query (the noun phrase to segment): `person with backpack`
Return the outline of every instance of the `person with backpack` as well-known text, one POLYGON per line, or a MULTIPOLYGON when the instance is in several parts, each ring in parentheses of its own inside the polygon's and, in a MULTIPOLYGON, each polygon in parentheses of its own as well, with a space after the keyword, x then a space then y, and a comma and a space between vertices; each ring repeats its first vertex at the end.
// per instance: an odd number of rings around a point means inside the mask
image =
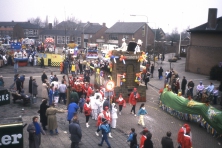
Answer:
POLYGON ((127 141, 128 142, 130 142, 130 148, 137 148, 138 147, 137 142, 137 134, 135 133, 135 129, 133 128, 131 128, 131 133, 130 133, 128 138, 127 141))
POLYGON ((108 134, 110 131, 110 127, 107 120, 104 118, 102 119, 102 123, 99 127, 99 128, 102 132, 102 139, 101 143, 98 144, 98 146, 102 146, 104 141, 107 143, 108 147, 109 148, 111 148, 111 146, 108 140, 108 134))

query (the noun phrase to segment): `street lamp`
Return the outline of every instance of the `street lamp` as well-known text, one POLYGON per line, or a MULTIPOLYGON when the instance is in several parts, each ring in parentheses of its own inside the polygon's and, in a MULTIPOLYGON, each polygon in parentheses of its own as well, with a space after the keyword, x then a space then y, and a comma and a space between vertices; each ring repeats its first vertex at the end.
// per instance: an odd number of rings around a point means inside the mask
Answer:
POLYGON ((132 16, 142 16, 146 17, 147 21, 146 24, 147 22, 147 27, 146 36, 145 49, 146 51, 147 49, 147 44, 148 30, 148 17, 145 15, 129 15, 132 16))

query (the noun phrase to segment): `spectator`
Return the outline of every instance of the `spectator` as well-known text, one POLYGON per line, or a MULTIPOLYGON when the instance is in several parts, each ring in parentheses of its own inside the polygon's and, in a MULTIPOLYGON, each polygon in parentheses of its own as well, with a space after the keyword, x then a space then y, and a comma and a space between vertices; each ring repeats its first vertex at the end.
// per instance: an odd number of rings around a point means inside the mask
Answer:
POLYGON ((184 97, 186 88, 187 82, 187 81, 184 75, 182 81, 181 86, 182 94, 184 97))
MULTIPOLYGON (((191 80, 189 81, 187 87, 188 85, 188 91, 191 97, 193 97, 193 89, 195 85, 193 81, 191 80)), ((189 96, 188 93, 187 95, 189 96)))
POLYGON ((29 148, 39 148, 41 143, 41 132, 44 136, 45 134, 45 133, 42 129, 39 123, 38 122, 38 117, 35 116, 35 118, 34 116, 32 120, 34 121, 32 123, 28 125, 27 130, 29 133, 29 148))
POLYGON ((0 76, 0 86, 4 87, 4 81, 2 76, 0 76))
POLYGON ((41 104, 40 107, 39 114, 40 112, 40 121, 42 124, 43 130, 48 130, 46 128, 47 124, 47 120, 46 111, 48 107, 49 109, 49 106, 47 104, 47 99, 44 99, 41 104))
POLYGON ((133 128, 131 128, 131 133, 129 135, 127 142, 130 142, 130 148, 137 148, 138 144, 137 146, 137 134, 135 133, 135 129, 133 128))
POLYGON ((59 93, 60 91, 59 96, 59 103, 62 97, 64 104, 66 104, 66 93, 65 95, 67 88, 67 87, 64 83, 64 81, 61 82, 63 83, 59 85, 59 93))
POLYGON ((33 80, 32 76, 30 76, 29 83, 29 92, 32 96, 32 80, 33 80))
POLYGON ((145 128, 142 132, 142 135, 140 139, 140 147, 138 148, 144 148, 146 146, 144 145, 147 138, 147 136, 146 136, 148 132, 147 128, 146 130, 145 128))
POLYGON ((52 83, 54 81, 58 82, 58 79, 56 75, 55 74, 52 80, 52 83))
POLYGON ((37 90, 38 86, 35 79, 33 79, 32 82, 32 93, 35 99, 35 97, 36 97, 38 93, 38 88, 37 90))
POLYGON ((152 63, 151 68, 151 77, 153 78, 154 69, 154 65, 152 63))
POLYGON ((158 74, 159 80, 162 80, 163 74, 162 76, 163 70, 161 66, 158 70, 158 74))
POLYGON ((73 102, 68 105, 68 109, 67 120, 69 121, 69 125, 71 123, 71 119, 72 119, 74 114, 78 112, 77 111, 79 108, 79 106, 74 102, 73 102))
POLYGON ((146 135, 146 139, 147 138, 144 142, 144 148, 153 148, 153 142, 151 141, 152 135, 149 131, 148 131, 146 135))
POLYGON ((21 81, 19 77, 17 77, 16 82, 16 87, 19 94, 20 94, 22 89, 21 85, 21 81))
POLYGON ((172 139, 169 137, 171 137, 171 133, 169 130, 166 134, 166 136, 162 138, 161 142, 162 146, 162 148, 174 148, 172 139))
POLYGON ((71 144, 71 148, 79 148, 79 142, 80 142, 82 137, 82 133, 80 125, 79 125, 77 113, 75 113, 70 124, 69 125, 69 131, 71 135, 71 138, 70 139, 72 143, 71 144))
POLYGON ((24 84, 25 78, 25 74, 21 75, 23 76, 20 76, 21 86, 23 90, 24 88, 24 84))
POLYGON ((14 72, 15 74, 18 73, 18 63, 15 59, 14 64, 14 72))
POLYGON ((48 79, 46 73, 45 75, 45 71, 43 71, 43 73, 41 77, 42 83, 46 82, 48 79))

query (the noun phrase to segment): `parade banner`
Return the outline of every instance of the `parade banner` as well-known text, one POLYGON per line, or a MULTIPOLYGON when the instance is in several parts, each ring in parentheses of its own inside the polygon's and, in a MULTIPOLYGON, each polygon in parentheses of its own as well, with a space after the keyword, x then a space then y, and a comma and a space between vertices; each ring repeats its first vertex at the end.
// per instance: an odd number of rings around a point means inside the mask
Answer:
POLYGON ((160 99, 162 103, 163 104, 168 107, 171 108, 176 111, 188 114, 199 115, 215 130, 220 134, 222 134, 222 112, 208 104, 202 103, 192 100, 188 100, 188 99, 181 96, 179 96, 171 91, 168 91, 167 88, 161 92, 160 99))

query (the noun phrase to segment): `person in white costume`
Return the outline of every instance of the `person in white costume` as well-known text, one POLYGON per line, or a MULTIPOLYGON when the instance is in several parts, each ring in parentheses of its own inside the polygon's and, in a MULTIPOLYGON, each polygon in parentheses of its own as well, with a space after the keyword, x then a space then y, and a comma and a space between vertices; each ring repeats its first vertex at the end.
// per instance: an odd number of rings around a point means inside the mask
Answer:
POLYGON ((123 42, 121 48, 120 46, 120 50, 125 51, 127 50, 127 45, 125 41, 125 38, 123 38, 122 41, 123 42))
POLYGON ((142 41, 139 39, 137 43, 137 47, 136 45, 134 53, 135 54, 138 52, 140 52, 140 48, 142 45, 142 41))
POLYGON ((112 103, 111 117, 112 121, 111 119, 111 126, 112 128, 116 128, 116 124, 118 116, 117 115, 117 108, 115 103, 112 103))

